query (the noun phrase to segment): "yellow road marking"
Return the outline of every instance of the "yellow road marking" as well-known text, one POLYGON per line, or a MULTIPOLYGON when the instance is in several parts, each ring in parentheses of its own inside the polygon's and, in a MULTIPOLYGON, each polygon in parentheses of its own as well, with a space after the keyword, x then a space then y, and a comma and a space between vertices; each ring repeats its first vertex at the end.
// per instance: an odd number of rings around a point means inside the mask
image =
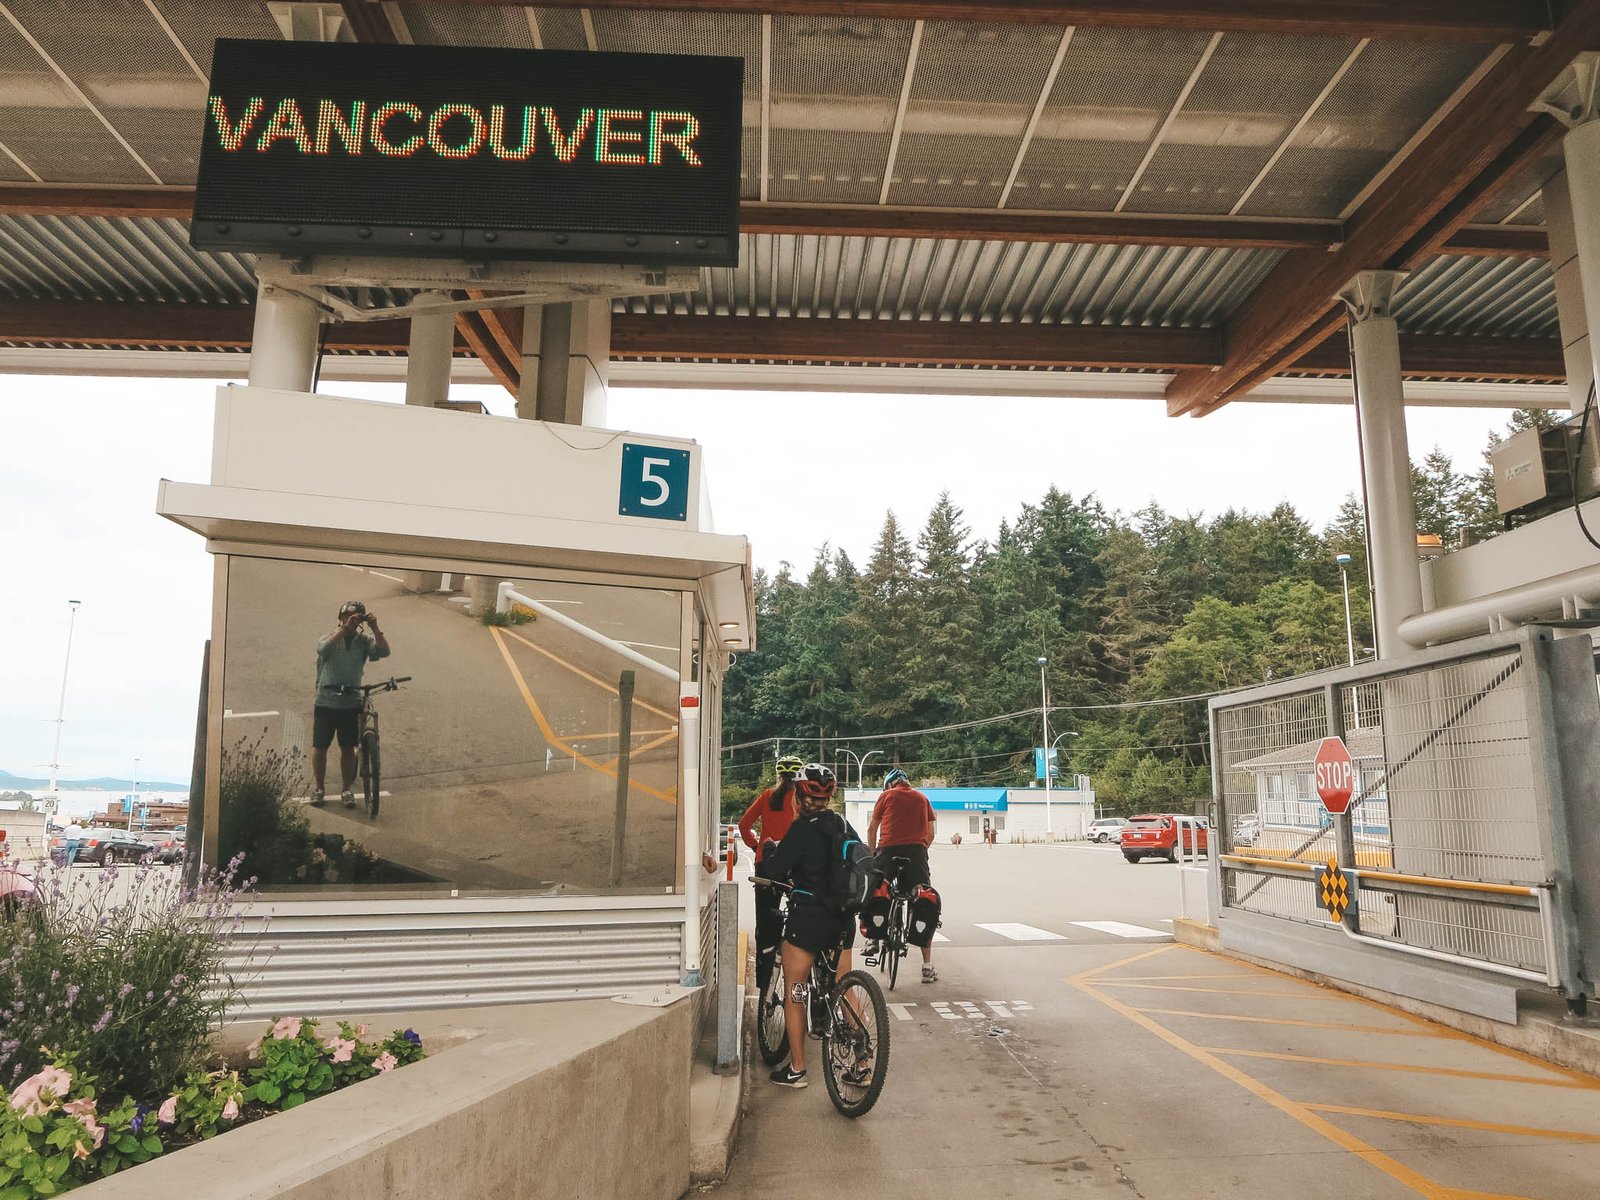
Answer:
MULTIPOLYGON (((1141 953, 1104 967, 1094 967, 1066 979, 1067 983, 1139 1025, 1165 1042, 1298 1121, 1429 1200, 1489 1200, 1489 1194, 1448 1187, 1437 1183, 1316 1114, 1307 1106, 1292 1100, 1124 1003, 1099 991, 1093 977, 1098 972, 1138 961, 1159 950, 1141 953)), ((1495 1197, 1495 1200, 1522 1200, 1514 1197, 1495 1197)))
POLYGON ((1358 1107, 1316 1103, 1303 1106, 1314 1111, 1426 1125, 1442 1126, 1516 1135, 1600 1144, 1600 1133, 1589 1133, 1452 1118, 1430 1115, 1369 1109, 1358 1107))
MULTIPOLYGON (((566 735, 567 739, 574 742, 578 741, 616 739, 619 731, 611 730, 591 733, 576 733, 566 735)), ((633 738, 661 735, 676 736, 676 729, 662 730, 632 730, 633 738)))
POLYGON ((746 978, 746 964, 748 931, 740 930, 738 937, 738 985, 744 986, 746 978))
MULTIPOLYGON (((1495 1043, 1455 1029, 1433 1023, 1421 1017, 1353 993, 1340 993, 1351 1002, 1373 1008, 1412 1024, 1429 1028, 1435 1036, 1445 1039, 1465 1042, 1496 1054, 1514 1059, 1561 1075, 1592 1087, 1600 1083, 1595 1077, 1584 1072, 1540 1059, 1533 1055, 1495 1043)), ((1195 952, 1223 962, 1245 967, 1261 975, 1303 982, 1307 982, 1287 973, 1234 959, 1222 954, 1198 947, 1188 947, 1195 952)))
POLYGON ((662 733, 652 740, 644 743, 634 749, 634 754, 641 754, 665 744, 676 739, 679 735, 677 730, 673 729, 662 733))
POLYGON ((1258 978, 1252 974, 1233 972, 1235 973, 1205 973, 1189 975, 1163 975, 1103 977, 1096 980, 1097 983, 1150 982, 1181 981, 1199 979, 1245 979, 1258 978))
MULTIPOLYGON (((618 686, 591 674, 536 643, 509 629, 493 626, 489 626, 492 632, 513 638, 529 648, 557 663, 557 664, 614 695, 618 694, 618 686)), ((636 705, 669 721, 676 721, 676 715, 661 709, 641 699, 635 698, 636 705)))
POLYGON ((1371 1061, 1315 1057, 1278 1052, 1218 1047, 1202 1047, 1209 1052, 1216 1054, 1341 1067, 1391 1071, 1585 1090, 1600 1089, 1600 1081, 1587 1082, 1562 1078, 1545 1078, 1451 1068, 1371 1061))
POLYGON ((1274 998, 1287 998, 1313 1000, 1342 1001, 1345 997, 1337 994, 1318 994, 1319 990, 1313 985, 1308 985, 1309 991, 1271 991, 1235 988, 1193 987, 1175 984, 1131 982, 1120 979, 1103 979, 1096 982, 1103 986, 1129 987, 1144 990, 1178 991, 1220 995, 1256 996, 1274 998))
POLYGON ((1430 1030, 1405 1027, 1371 1026, 1281 1018, 1202 1012, 1147 1007, 1132 1009, 1137 1012, 1212 1020, 1221 1020, 1390 1035, 1417 1037, 1439 1037, 1443 1035, 1430 1030))
MULTIPOLYGON (((617 773, 613 765, 601 763, 582 754, 555 733, 533 696, 524 678, 504 642, 502 628, 492 626, 488 628, 494 639, 535 722, 548 742, 591 770, 615 778, 617 773)), ((675 795, 631 779, 628 786, 669 804, 677 804, 675 795)))

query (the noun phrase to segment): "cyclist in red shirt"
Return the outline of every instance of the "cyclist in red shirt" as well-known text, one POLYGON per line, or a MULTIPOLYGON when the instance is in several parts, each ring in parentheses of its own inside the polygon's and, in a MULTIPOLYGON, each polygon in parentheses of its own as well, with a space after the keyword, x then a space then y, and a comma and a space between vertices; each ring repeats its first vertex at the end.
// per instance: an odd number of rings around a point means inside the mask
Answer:
MULTIPOLYGON (((738 821, 741 838, 756 854, 755 874, 762 875, 763 843, 782 841, 796 817, 795 778, 805 765, 800 758, 792 755, 778 758, 777 765, 778 782, 763 790, 738 821)), ((756 887, 755 894, 756 981, 758 994, 766 990, 782 933, 782 921, 777 890, 767 887, 756 887)))
MULTIPOLYGON (((931 886, 928 851, 934 839, 936 827, 932 806, 926 795, 911 787, 908 776, 896 767, 885 776, 885 788, 875 804, 868 831, 868 844, 875 852, 881 865, 896 857, 905 859, 910 865, 904 870, 908 883, 931 886)), ((923 983, 934 983, 938 975, 931 961, 931 942, 921 947, 923 962, 921 976, 923 983)))

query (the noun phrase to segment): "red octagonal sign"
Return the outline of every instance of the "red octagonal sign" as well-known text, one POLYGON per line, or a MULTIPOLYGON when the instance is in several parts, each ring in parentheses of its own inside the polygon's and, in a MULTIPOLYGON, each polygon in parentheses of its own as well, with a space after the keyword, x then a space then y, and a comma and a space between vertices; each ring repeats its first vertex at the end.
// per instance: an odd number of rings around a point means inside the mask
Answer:
POLYGON ((1354 767, 1352 758, 1343 740, 1337 736, 1323 739, 1314 760, 1314 779, 1317 792, 1325 808, 1331 814, 1338 815, 1347 812, 1354 786, 1354 767))

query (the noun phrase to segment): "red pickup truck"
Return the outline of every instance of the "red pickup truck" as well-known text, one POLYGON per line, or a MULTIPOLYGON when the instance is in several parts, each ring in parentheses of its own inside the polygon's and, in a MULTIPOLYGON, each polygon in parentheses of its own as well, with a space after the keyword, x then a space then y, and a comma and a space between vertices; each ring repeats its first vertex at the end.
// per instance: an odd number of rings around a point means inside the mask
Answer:
MULTIPOLYGON (((1137 863, 1146 857, 1164 857, 1173 862, 1178 858, 1178 829, 1180 814, 1138 814, 1130 818, 1130 824, 1121 831, 1120 842, 1123 855, 1129 863, 1137 863)), ((1186 818, 1191 823, 1184 826, 1182 853, 1189 855, 1196 854, 1194 826, 1198 823, 1198 854, 1203 855, 1208 852, 1208 831, 1203 818, 1186 818)))

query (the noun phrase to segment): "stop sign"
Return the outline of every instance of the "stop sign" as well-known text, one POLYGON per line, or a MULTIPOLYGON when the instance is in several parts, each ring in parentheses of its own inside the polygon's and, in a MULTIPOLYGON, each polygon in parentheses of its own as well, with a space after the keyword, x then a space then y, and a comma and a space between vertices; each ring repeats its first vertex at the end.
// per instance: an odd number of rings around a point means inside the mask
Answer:
POLYGON ((1314 779, 1317 792, 1325 808, 1331 814, 1338 815, 1347 812, 1354 785, 1354 767, 1352 758, 1343 740, 1337 736, 1323 739, 1314 760, 1314 779))

